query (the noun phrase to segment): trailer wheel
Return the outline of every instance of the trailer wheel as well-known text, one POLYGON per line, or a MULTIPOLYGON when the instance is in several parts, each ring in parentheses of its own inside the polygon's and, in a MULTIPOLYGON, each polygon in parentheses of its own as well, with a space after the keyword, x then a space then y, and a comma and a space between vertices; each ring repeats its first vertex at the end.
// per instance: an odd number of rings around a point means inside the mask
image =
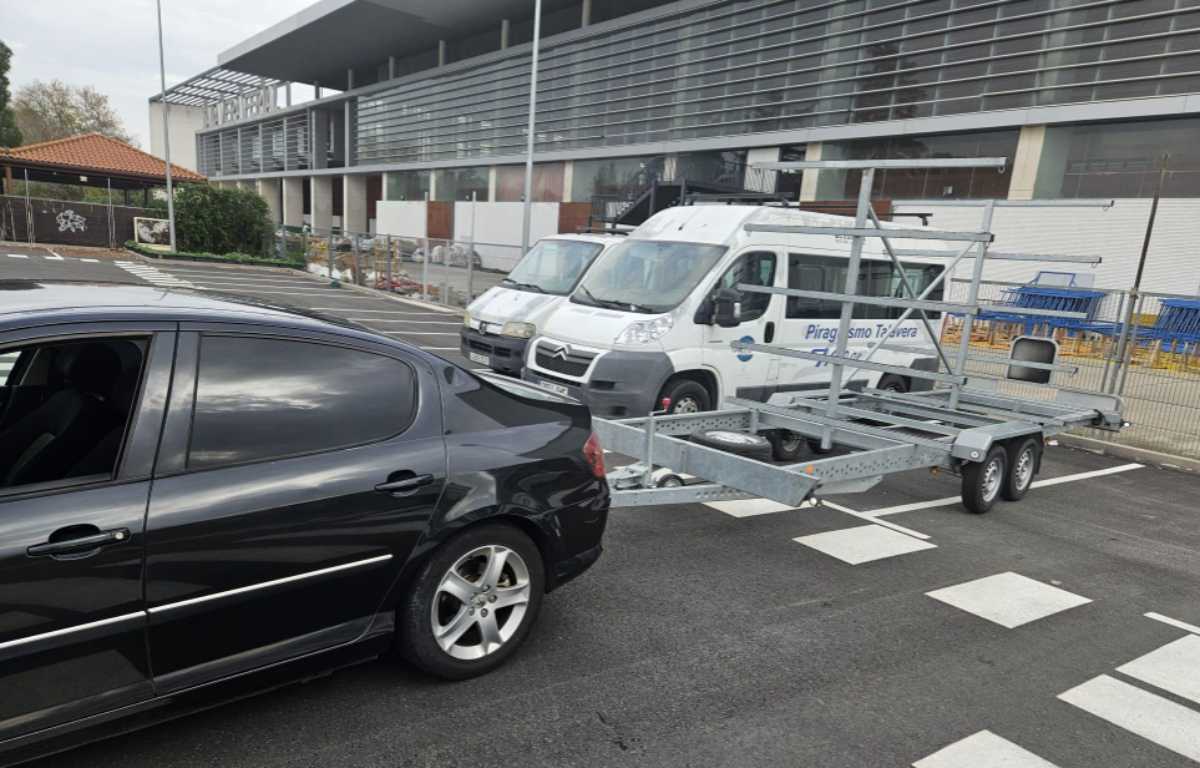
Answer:
POLYGON ((772 430, 763 434, 771 444, 773 457, 777 461, 795 461, 801 458, 808 443, 807 439, 801 434, 785 430, 772 430))
POLYGON ((961 497, 963 504, 970 513, 981 514, 989 511, 1000 494, 1007 475, 1008 453, 1002 445, 994 445, 981 462, 968 464, 963 468, 962 475, 961 497))
POLYGON ((1034 437, 1029 437, 1009 444, 1008 457, 1008 469, 1001 492, 1004 499, 1011 501, 1017 501, 1024 497, 1031 485, 1039 465, 1042 448, 1041 439, 1034 437))
POLYGON ((746 457, 766 461, 770 461, 772 454, 771 443, 765 438, 759 435, 727 430, 702 430, 691 434, 689 439, 698 444, 746 457))

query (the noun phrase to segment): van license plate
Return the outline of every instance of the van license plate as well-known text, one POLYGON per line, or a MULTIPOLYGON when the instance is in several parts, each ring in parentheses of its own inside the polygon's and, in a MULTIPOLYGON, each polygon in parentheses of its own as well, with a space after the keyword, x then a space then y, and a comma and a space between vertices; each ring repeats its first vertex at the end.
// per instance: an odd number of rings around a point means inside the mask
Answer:
POLYGON ((480 365, 490 366, 490 359, 487 355, 471 352, 468 354, 469 360, 480 365))
POLYGON ((562 385, 542 380, 537 382, 541 388, 559 395, 570 397, 568 387, 562 385))

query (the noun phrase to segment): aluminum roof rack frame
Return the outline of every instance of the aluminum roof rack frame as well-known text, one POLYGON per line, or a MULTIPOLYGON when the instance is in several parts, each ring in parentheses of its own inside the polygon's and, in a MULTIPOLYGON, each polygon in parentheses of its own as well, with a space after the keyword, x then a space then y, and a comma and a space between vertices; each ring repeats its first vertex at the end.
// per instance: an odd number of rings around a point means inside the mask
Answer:
MULTIPOLYGON (((746 231, 828 235, 850 239, 844 290, 835 292, 738 284, 741 291, 836 302, 841 305, 834 351, 824 354, 772 344, 732 341, 734 350, 811 360, 831 366, 830 383, 823 396, 791 395, 783 405, 727 397, 720 411, 616 420, 593 419, 593 425, 607 449, 640 459, 638 464, 609 473, 615 507, 763 497, 794 506, 823 494, 864 491, 891 473, 925 467, 946 469, 963 476, 963 504, 973 512, 985 512, 999 496, 1015 500, 1027 491, 1039 464, 1044 437, 1077 425, 1116 430, 1124 425, 1121 400, 1117 396, 1057 389, 1049 400, 1032 400, 1003 394, 994 379, 966 373, 970 350, 971 328, 976 316, 993 308, 978 301, 984 263, 989 257, 994 209, 1015 202, 1022 207, 1037 205, 1035 201, 970 201, 982 214, 978 230, 958 233, 884 226, 869 204, 876 169, 1004 168, 1004 158, 945 158, 912 160, 812 161, 755 164, 770 170, 853 169, 862 171, 853 227, 747 223, 746 231), (687 440, 700 429, 757 434, 779 430, 803 438, 822 455, 837 446, 852 452, 788 465, 772 464, 687 440), (938 366, 929 372, 876 362, 873 353, 885 347, 894 330, 916 312, 933 341, 938 366), (895 299, 857 294, 864 244, 868 238, 878 239, 899 276, 904 295, 895 299), (853 309, 856 304, 904 308, 861 358, 850 355, 847 346, 853 309), (847 390, 842 385, 859 369, 929 380, 940 386, 927 392, 909 394, 875 389, 847 390), (942 274, 918 294, 904 272, 900 254, 950 258, 942 274), (929 299, 966 258, 973 262, 966 301, 956 302, 929 299), (927 312, 949 312, 963 316, 957 355, 948 356, 927 312), (942 241, 959 245, 957 250, 908 251, 893 246, 896 239, 942 241), (705 479, 699 483, 679 485, 683 473, 705 479), (670 487, 655 487, 654 477, 671 477, 670 487), (666 476, 654 468, 670 467, 666 476)), ((988 362, 1009 361, 1010 368, 1069 372, 1074 366, 988 356, 988 362)), ((1108 207, 1112 201, 1052 201, 1049 206, 1108 207)), ((1039 309, 1038 315, 1082 319, 1083 313, 1039 309)), ((1067 256, 1060 259, 1092 263, 1099 259, 1067 256)), ((990 257, 1021 259, 1026 255, 1005 253, 990 257)), ((1022 386, 1049 386, 1023 381, 1022 386)))

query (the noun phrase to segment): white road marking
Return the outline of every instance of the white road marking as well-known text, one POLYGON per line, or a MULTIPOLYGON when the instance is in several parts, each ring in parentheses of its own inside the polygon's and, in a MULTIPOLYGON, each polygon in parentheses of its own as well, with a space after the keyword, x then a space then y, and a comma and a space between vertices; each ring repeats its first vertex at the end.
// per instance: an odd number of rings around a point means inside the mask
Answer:
MULTIPOLYGON (((421 346, 420 349, 428 351, 458 351, 461 349, 458 347, 433 347, 421 346)), ((488 369, 470 369, 473 370, 490 370, 488 369)))
POLYGON ((63 261, 64 259, 62 256, 52 251, 49 251, 49 255, 45 255, 44 257, 46 260, 59 261, 63 261))
MULTIPOLYGON (((354 307, 313 307, 312 310, 326 311, 353 312, 359 314, 365 313, 410 316, 440 316, 444 313, 428 312, 413 312, 394 310, 387 310, 365 309, 354 307)), ((375 301, 372 299, 365 299, 368 301, 375 301)), ((346 297, 350 299, 357 297, 346 297)))
MULTIPOLYGON (((1102 469, 1040 480, 1033 482, 1030 488, 1039 488, 1124 472, 1141 468, 1145 465, 1131 463, 1102 469)), ((960 495, 881 508, 862 513, 872 517, 878 517, 961 503, 960 495)))
POLYGON ((866 514, 827 500, 822 500, 823 505, 835 510, 872 523, 878 525, 885 527, 903 534, 923 540, 927 540, 931 538, 930 536, 885 520, 875 518, 870 515, 866 514))
POLYGON ((872 524, 863 526, 794 538, 795 541, 850 564, 855 565, 927 549, 934 549, 936 545, 872 524))
POLYGON ((384 335, 403 336, 452 336, 456 337, 460 335, 459 333, 437 332, 417 332, 409 331, 405 332, 391 331, 378 331, 384 335))
POLYGON ((1164 623, 1200 636, 1200 626, 1193 625, 1155 612, 1149 612, 1144 614, 1145 617, 1164 623))
POLYGON ((427 324, 447 326, 462 326, 462 322, 446 321, 412 320, 402 319, 393 319, 362 317, 346 317, 347 320, 355 322, 393 323, 410 324, 427 324))
POLYGON ((1011 629, 1093 601, 1089 599, 1012 572, 1006 572, 925 593, 927 596, 1010 629, 1011 629))
POLYGON ((1054 764, 987 730, 983 730, 954 743, 914 763, 914 768, 1058 768, 1054 764))
POLYGON ((84 263, 99 263, 100 260, 96 258, 84 258, 80 257, 78 260, 84 263))
POLYGON ((793 510, 798 508, 762 498, 712 502, 703 503, 708 507, 736 518, 742 518, 793 510))
POLYGON ((1133 660, 1117 668, 1118 672, 1179 696, 1200 704, 1200 636, 1187 635, 1150 653, 1133 660))
POLYGON ((29 255, 23 254, 10 253, 6 255, 10 258, 21 259, 27 259, 29 255))
POLYGON ((1101 675, 1061 694, 1057 698, 1194 761, 1200 762, 1200 713, 1187 707, 1106 675, 1101 675))
POLYGON ((116 263, 119 267, 157 287, 170 287, 193 288, 194 286, 189 282, 172 276, 158 270, 150 265, 127 261, 117 261, 116 263))
MULTIPOLYGON (((254 291, 248 291, 230 288, 207 288, 203 286, 194 286, 201 290, 206 290, 211 292, 240 293, 251 293, 263 295, 273 295, 296 296, 297 292, 283 291, 258 290, 254 291)), ((335 289, 322 289, 325 290, 337 290, 335 289)))
POLYGON ((260 286, 238 282, 218 283, 206 280, 198 280, 196 284, 208 289, 216 291, 261 292, 265 293, 280 292, 297 295, 324 293, 330 290, 337 290, 326 287, 309 287, 293 288, 276 285, 264 285, 260 286))
POLYGON ((384 294, 389 299, 407 305, 428 309, 432 311, 444 313, 461 315, 463 310, 448 307, 444 308, 427 303, 403 298, 395 296, 384 294))

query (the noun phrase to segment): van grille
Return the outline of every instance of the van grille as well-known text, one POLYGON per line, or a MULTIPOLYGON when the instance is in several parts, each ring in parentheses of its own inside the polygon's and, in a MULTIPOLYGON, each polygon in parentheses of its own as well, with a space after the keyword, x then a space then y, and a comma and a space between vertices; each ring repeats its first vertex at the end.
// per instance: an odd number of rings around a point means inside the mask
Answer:
POLYGON ((576 377, 583 377, 592 361, 596 357, 594 353, 576 350, 565 344, 560 344, 543 340, 538 345, 535 355, 535 359, 538 366, 546 370, 576 377))

